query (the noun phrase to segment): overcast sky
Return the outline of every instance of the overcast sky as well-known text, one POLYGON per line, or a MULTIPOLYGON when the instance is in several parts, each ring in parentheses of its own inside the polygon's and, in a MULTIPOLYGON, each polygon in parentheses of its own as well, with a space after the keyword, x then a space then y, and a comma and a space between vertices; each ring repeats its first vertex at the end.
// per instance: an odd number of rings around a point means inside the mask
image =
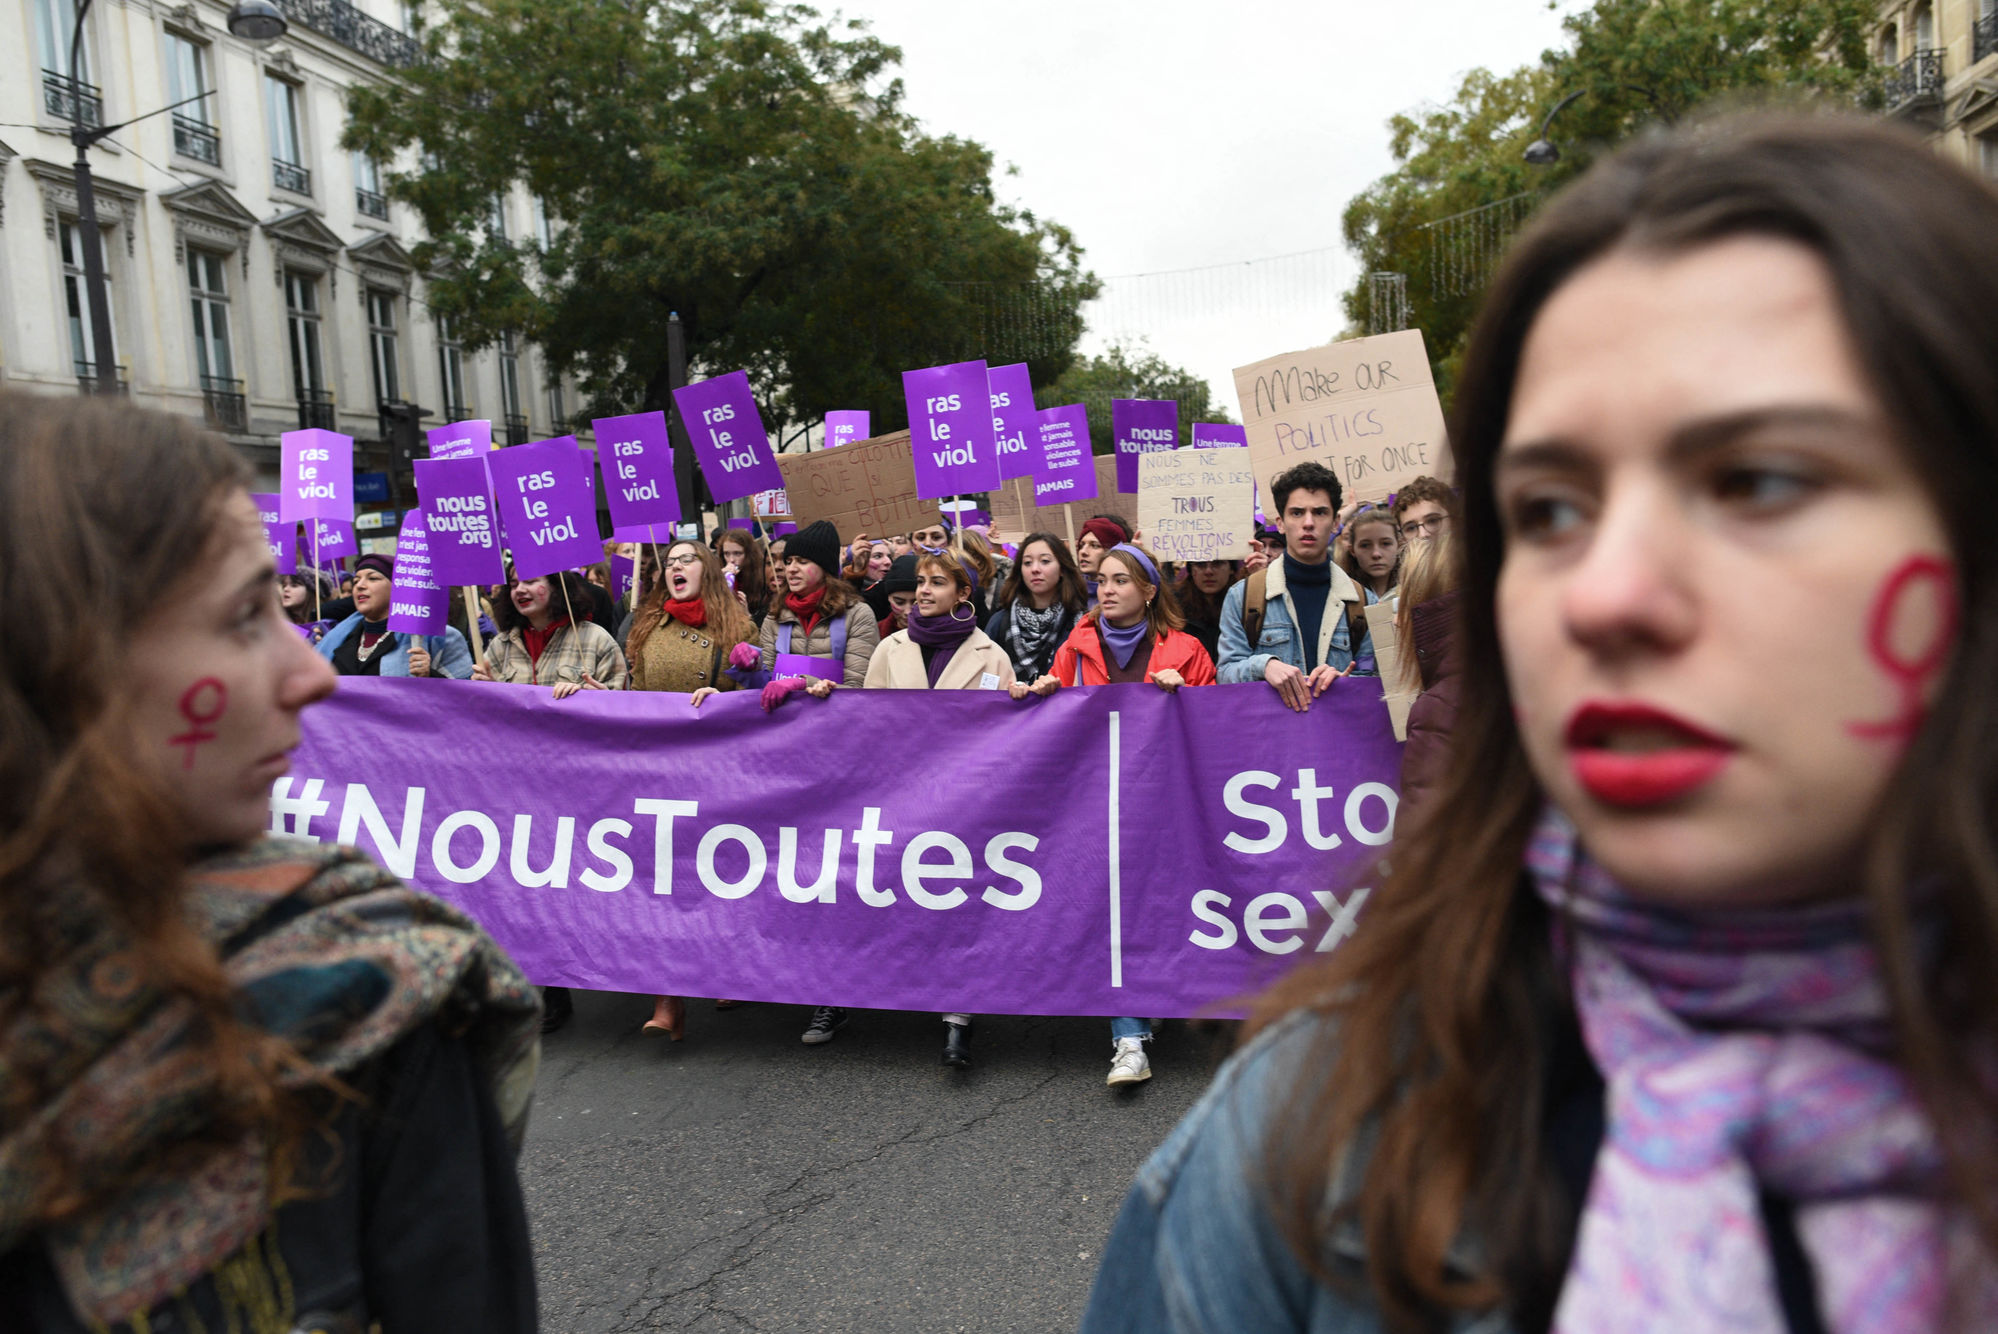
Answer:
POLYGON ((869 20, 877 36, 902 48, 908 108, 930 132, 976 139, 1019 174, 997 182, 1003 198, 1071 227, 1096 274, 1111 281, 1083 347, 1093 353, 1114 337, 1146 333, 1155 352, 1206 377, 1239 420, 1229 373, 1234 366, 1331 339, 1345 324, 1337 299, 1356 269, 1340 240, 1340 217, 1349 198, 1390 169, 1385 122, 1395 112, 1449 99, 1464 72, 1479 66, 1508 71, 1561 42, 1560 16, 1579 7, 1570 0, 1431 0, 1419 5, 1351 0, 1265 0, 1233 5, 1187 0, 1012 0, 988 7, 928 0, 848 0, 839 12, 869 20), (1168 278, 1126 276, 1200 269, 1168 278))

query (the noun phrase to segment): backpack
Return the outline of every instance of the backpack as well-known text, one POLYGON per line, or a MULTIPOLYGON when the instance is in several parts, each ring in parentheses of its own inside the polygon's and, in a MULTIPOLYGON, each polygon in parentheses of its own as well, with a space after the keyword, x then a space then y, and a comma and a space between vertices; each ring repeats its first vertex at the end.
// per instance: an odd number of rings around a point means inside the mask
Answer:
MULTIPOLYGON (((1251 573, 1244 581, 1243 625, 1252 653, 1258 647, 1259 635, 1264 621, 1268 597, 1265 566, 1251 573)), ((1345 601, 1343 605, 1349 629, 1349 647, 1357 654, 1358 641, 1367 635, 1364 602, 1345 601)))

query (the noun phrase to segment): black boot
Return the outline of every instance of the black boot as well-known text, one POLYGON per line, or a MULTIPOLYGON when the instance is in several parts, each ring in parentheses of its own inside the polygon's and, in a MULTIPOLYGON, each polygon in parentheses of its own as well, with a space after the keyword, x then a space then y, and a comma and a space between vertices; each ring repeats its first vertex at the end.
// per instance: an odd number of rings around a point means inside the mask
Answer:
POLYGON ((946 1045, 941 1059, 943 1064, 960 1069, 970 1068, 971 1063, 969 1053, 971 1030, 969 1025, 946 1021, 947 1037, 946 1045))
POLYGON ((569 1021, 573 1013, 573 1005, 569 988, 550 986, 542 989, 542 996, 544 1004, 544 1014, 540 1030, 544 1034, 555 1032, 569 1021))

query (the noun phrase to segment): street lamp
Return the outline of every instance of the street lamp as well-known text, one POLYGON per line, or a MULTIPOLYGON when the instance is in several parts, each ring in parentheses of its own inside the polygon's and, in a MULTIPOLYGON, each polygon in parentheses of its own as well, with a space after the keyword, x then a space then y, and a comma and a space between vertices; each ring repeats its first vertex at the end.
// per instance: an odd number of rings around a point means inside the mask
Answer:
MULTIPOLYGON (((1560 159, 1560 150, 1548 136, 1548 130, 1557 115, 1589 90, 1584 89, 1569 93, 1556 103, 1544 119, 1539 136, 1526 147, 1523 157, 1528 164, 1538 166, 1550 166, 1560 159)), ((1662 119, 1670 123, 1671 118, 1665 114, 1654 92, 1638 85, 1620 84, 1619 86, 1642 94, 1662 119)))
MULTIPOLYGON (((72 130, 69 135, 77 151, 73 174, 78 197, 79 229, 87 302, 91 320, 98 394, 115 394, 118 390, 103 256, 87 150, 93 145, 136 122, 210 96, 212 89, 126 122, 92 128, 84 125, 79 64, 81 40, 92 0, 82 0, 78 6, 69 57, 72 130)), ((229 11, 226 22, 231 34, 254 43, 267 42, 283 35, 289 24, 273 0, 239 0, 229 11)))

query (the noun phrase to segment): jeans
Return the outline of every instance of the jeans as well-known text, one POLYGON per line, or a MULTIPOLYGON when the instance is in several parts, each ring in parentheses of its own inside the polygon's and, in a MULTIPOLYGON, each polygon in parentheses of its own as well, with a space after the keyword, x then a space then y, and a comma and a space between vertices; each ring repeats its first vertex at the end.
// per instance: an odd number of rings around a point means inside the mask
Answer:
POLYGON ((1134 1037, 1148 1042, 1152 1037, 1150 1020, 1139 1018, 1121 1017, 1111 1019, 1111 1029, 1113 1042, 1128 1037, 1134 1037))

